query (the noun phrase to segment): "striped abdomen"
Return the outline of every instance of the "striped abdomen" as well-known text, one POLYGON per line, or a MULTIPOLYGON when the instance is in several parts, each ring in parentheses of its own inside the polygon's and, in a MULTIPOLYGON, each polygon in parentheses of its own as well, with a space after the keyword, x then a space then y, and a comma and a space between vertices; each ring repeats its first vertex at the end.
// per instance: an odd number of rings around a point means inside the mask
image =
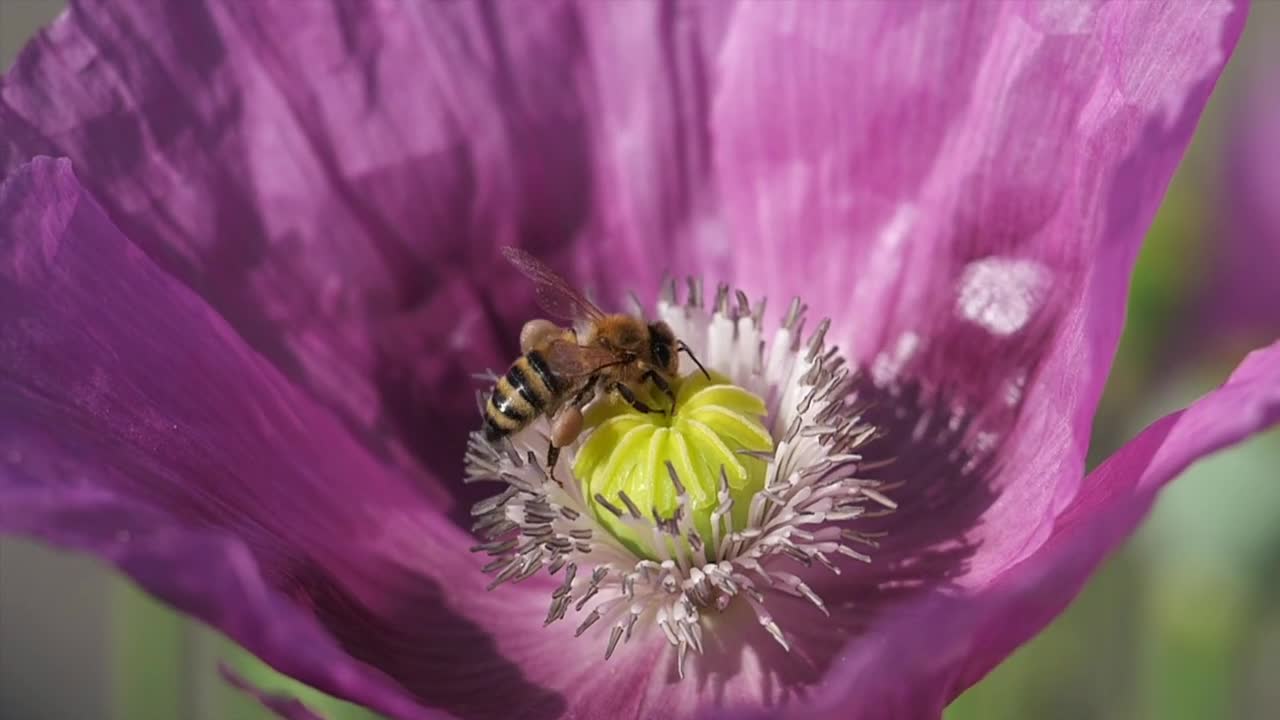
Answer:
POLYGON ((519 431, 546 411, 558 396, 562 384, 551 371, 542 354, 537 350, 531 350, 513 363, 504 376, 499 379, 492 391, 485 407, 484 432, 486 439, 492 442, 519 431))

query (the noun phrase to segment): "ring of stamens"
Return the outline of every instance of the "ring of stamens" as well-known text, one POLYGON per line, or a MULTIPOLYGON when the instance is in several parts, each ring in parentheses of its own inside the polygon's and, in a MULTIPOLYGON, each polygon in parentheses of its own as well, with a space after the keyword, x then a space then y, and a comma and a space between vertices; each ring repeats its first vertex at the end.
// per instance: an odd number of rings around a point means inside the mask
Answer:
MULTIPOLYGON (((789 641, 767 608, 769 591, 806 599, 826 614, 823 601, 793 569, 818 565, 840 574, 837 555, 869 563, 876 538, 856 528, 858 518, 882 514, 896 508, 882 482, 863 476, 870 469, 858 452, 878 431, 861 417, 850 371, 836 348, 825 346, 826 320, 802 343, 805 307, 796 299, 768 343, 762 329, 764 302, 753 307, 743 293, 720 286, 710 311, 704 306, 700 282, 691 278, 686 302, 678 303, 674 282, 667 285, 657 311, 679 337, 695 349, 705 366, 765 399, 773 453, 750 453, 767 463, 764 487, 751 498, 745 527, 735 528, 731 521, 735 501, 722 468, 708 538, 698 531, 688 507, 687 482, 668 461, 667 476, 678 498, 674 512, 664 515, 653 508, 640 508, 622 491, 615 502, 600 495, 588 498, 575 478, 549 477, 534 448, 545 447, 547 428, 542 420, 511 441, 490 444, 474 433, 466 450, 467 481, 501 481, 505 491, 472 507, 473 530, 483 541, 472 549, 494 558, 483 569, 494 576, 489 588, 523 580, 545 570, 564 579, 552 593, 544 625, 565 619, 570 609, 582 615, 575 636, 602 622, 610 627, 604 658, 608 658, 646 622, 657 626, 677 652, 677 671, 683 678, 688 651, 703 651, 703 617, 744 602, 773 639, 790 651, 789 641), (605 509, 637 535, 650 537, 651 557, 640 557, 597 519, 592 507, 605 509)), ((572 459, 576 445, 565 450, 572 459)))

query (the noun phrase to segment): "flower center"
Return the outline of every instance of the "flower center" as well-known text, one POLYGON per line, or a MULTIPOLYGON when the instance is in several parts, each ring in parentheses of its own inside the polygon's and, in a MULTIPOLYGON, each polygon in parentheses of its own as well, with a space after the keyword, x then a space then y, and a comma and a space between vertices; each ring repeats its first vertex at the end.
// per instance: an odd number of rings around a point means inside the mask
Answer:
POLYGON ((879 430, 864 418, 845 359, 825 343, 827 320, 803 339, 805 305, 793 299, 779 327, 770 334, 763 327, 764 306, 722 284, 710 306, 704 303, 701 282, 690 279, 688 301, 681 304, 672 283, 658 304, 656 313, 711 371, 673 380, 674 406, 653 387, 639 394, 646 405, 668 411, 642 414, 612 394, 600 395, 585 411, 585 431, 565 452, 553 473, 543 461, 555 427, 546 417, 496 443, 477 431, 470 439, 466 456, 467 482, 498 481, 507 489, 471 508, 479 541, 472 551, 490 556, 482 571, 492 575, 491 589, 544 572, 562 581, 550 594, 545 625, 576 615, 574 635, 592 634, 603 640, 605 660, 635 636, 659 634, 676 650, 676 672, 683 678, 687 656, 702 653, 704 632, 730 632, 731 606, 751 613, 765 635, 789 651, 790 645, 771 608, 796 610, 793 603, 773 605, 778 595, 804 599, 822 614, 828 609, 808 581, 815 572, 839 573, 845 561, 870 562, 877 535, 862 528, 862 519, 893 510, 897 504, 882 492, 892 486, 863 474, 884 463, 865 464, 861 452, 879 430))
MULTIPOLYGON (((687 493, 684 512, 690 512, 694 527, 703 538, 713 537, 712 524, 718 525, 715 535, 745 528, 751 497, 764 488, 768 457, 775 445, 762 420, 767 413, 764 400, 714 372, 710 379, 697 372, 673 383, 677 401, 669 413, 642 413, 613 396, 591 408, 585 419, 589 434, 578 452, 571 468, 599 522, 638 556, 656 560, 661 553, 651 546, 653 534, 641 531, 636 515, 651 517, 656 524, 672 520, 682 511, 677 489, 682 486, 687 493), (727 518, 716 515, 722 476, 734 505, 727 518)), ((656 398, 652 406, 661 407, 656 398)))

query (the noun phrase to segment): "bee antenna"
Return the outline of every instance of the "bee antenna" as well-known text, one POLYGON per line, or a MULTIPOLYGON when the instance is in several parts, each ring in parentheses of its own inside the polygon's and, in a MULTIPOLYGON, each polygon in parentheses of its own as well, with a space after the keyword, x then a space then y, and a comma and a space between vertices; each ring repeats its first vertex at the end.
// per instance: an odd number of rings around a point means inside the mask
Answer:
POLYGON ((677 351, 686 353, 708 380, 712 380, 709 373, 694 354, 689 346, 682 341, 677 342, 677 351))

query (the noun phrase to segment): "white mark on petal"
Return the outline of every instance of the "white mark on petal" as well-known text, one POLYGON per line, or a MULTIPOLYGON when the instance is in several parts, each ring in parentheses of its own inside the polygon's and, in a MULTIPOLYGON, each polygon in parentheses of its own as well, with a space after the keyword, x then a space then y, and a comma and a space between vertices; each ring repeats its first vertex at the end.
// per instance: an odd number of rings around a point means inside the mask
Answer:
POLYGON ((975 434, 973 442, 975 447, 979 452, 974 454, 977 458, 982 453, 986 453, 995 449, 999 442, 1000 437, 997 433, 989 431, 983 431, 975 434))
POLYGON ((1007 380, 1004 385, 1004 399, 1007 405, 1011 407, 1018 405, 1022 398, 1025 388, 1027 380, 1027 373, 1024 371, 1019 371, 1012 377, 1007 380))
POLYGON ((1036 261, 997 257, 989 257, 969 263, 960 278, 956 310, 959 316, 974 323, 996 335, 1007 336, 1017 332, 1025 326, 1040 305, 1049 279, 1049 271, 1036 261))
POLYGON ((881 385, 887 385, 898 376, 920 345, 920 338, 916 333, 909 331, 899 336, 892 350, 880 353, 872 364, 872 375, 875 382, 881 385))

